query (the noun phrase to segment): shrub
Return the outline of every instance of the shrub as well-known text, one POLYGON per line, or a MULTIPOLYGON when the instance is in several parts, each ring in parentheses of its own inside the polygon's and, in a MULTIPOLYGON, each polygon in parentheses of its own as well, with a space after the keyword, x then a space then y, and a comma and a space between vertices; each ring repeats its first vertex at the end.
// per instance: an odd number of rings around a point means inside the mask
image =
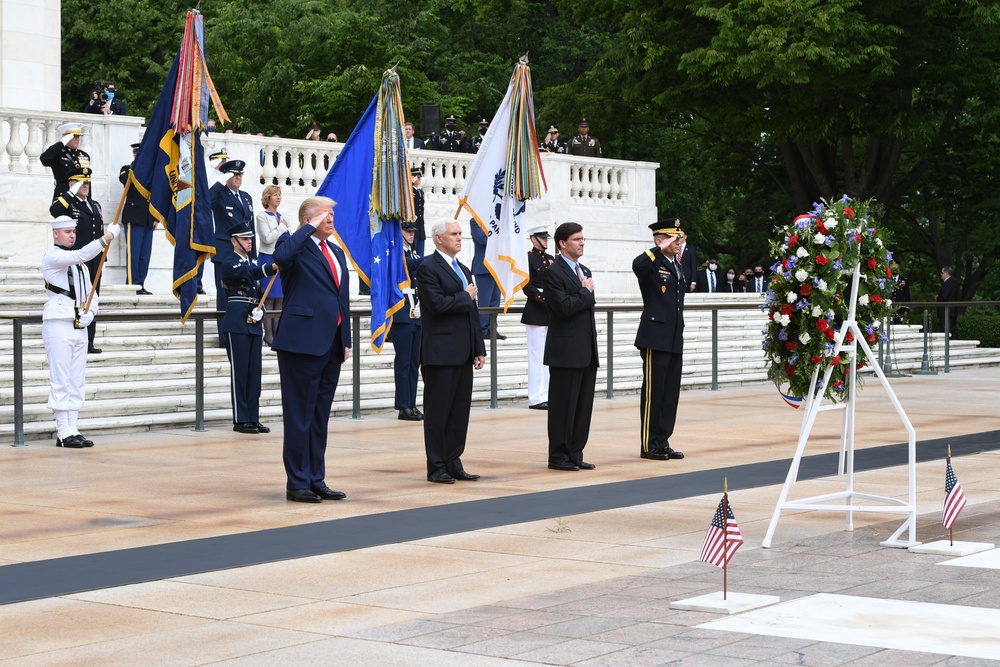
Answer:
POLYGON ((981 347, 1000 348, 1000 309, 985 307, 971 307, 966 309, 964 313, 959 316, 957 324, 957 333, 959 338, 967 340, 979 340, 981 347))

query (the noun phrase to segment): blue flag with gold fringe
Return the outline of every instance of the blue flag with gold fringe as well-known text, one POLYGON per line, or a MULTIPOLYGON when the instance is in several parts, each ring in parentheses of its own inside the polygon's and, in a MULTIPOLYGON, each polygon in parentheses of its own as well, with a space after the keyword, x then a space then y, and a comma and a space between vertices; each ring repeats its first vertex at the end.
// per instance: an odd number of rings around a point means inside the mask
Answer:
POLYGON ((200 265, 214 253, 214 226, 201 135, 207 122, 208 102, 210 98, 221 121, 229 120, 211 82, 204 56, 203 18, 196 10, 188 13, 184 37, 159 97, 132 165, 128 187, 136 187, 149 202, 150 213, 165 226, 168 238, 174 246, 173 275, 173 292, 180 300, 181 318, 184 322, 197 302, 197 275, 200 265))
POLYGON ((334 212, 335 235, 363 282, 371 288, 371 347, 379 353, 391 327, 392 317, 405 303, 402 290, 409 286, 400 227, 401 220, 413 220, 412 192, 403 141, 401 107, 398 102, 398 78, 391 70, 384 75, 382 88, 372 101, 343 147, 316 194, 330 198, 337 202, 334 212))

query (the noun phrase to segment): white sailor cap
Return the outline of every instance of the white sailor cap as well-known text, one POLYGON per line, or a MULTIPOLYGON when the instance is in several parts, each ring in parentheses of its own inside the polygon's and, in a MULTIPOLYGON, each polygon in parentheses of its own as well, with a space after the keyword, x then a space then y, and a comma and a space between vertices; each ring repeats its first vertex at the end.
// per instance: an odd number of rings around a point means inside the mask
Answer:
POLYGON ((66 123, 57 127, 57 129, 62 135, 71 134, 82 136, 83 132, 83 125, 80 123, 66 123))
POLYGON ((69 216, 62 215, 64 216, 59 216, 52 220, 51 225, 53 230, 69 228, 75 228, 77 225, 77 220, 69 216))

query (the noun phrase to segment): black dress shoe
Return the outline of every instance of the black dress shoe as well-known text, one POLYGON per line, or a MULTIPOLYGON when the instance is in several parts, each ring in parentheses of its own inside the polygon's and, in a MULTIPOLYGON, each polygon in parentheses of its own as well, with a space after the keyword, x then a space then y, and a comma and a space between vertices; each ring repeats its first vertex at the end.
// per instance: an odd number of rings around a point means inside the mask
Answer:
POLYGON ((455 483, 456 479, 442 469, 439 469, 428 475, 427 480, 431 482, 446 484, 451 484, 455 483))
POLYGON ((592 470, 596 468, 595 465, 584 461, 580 461, 575 463, 578 468, 582 470, 592 470))
POLYGON ((548 410, 548 402, 543 402, 532 405, 528 405, 529 409, 538 410, 548 410))
POLYGON ((459 471, 451 472, 450 475, 459 481, 475 481, 480 479, 480 475, 475 474, 471 474, 463 470, 459 471))
POLYGON ((319 503, 323 500, 319 495, 308 489, 298 489, 294 490, 286 490, 286 499, 290 501, 306 503, 319 503))
POLYGON ((505 335, 498 333, 496 335, 497 340, 506 340, 507 338, 505 335))
POLYGON ((88 353, 91 354, 100 354, 102 353, 102 349, 94 346, 89 346, 88 349, 88 353))
POLYGON ((655 451, 650 451, 648 452, 641 452, 640 457, 645 459, 656 460, 668 460, 669 457, 665 454, 655 451))
POLYGON ((668 446, 666 449, 666 454, 667 458, 672 459, 684 459, 684 453, 674 450, 668 446))
POLYGON ((323 500, 341 500, 346 498, 346 493, 339 491, 333 490, 324 485, 323 487, 313 487, 310 489, 314 494, 318 496, 323 500))
POLYGON ((137 295, 152 295, 152 293, 144 288, 141 288, 141 289, 137 291, 137 295))
POLYGON ((81 440, 85 447, 92 447, 96 444, 92 440, 78 433, 77 435, 81 440))
POLYGON ((422 421, 423 420, 424 414, 418 409, 414 407, 414 408, 411 409, 413 413, 420 417, 422 421))
POLYGON ((236 432, 247 434, 258 434, 259 432, 257 427, 255 423, 235 423, 232 429, 236 432))
POLYGON ((270 428, 265 426, 259 422, 256 422, 252 424, 256 428, 256 432, 262 434, 268 433, 272 430, 270 428))
POLYGON ((205 290, 201 288, 200 287, 197 291, 197 294, 201 295, 205 295, 207 294, 205 290))
POLYGON ((572 463, 568 462, 562 463, 551 463, 547 464, 549 469, 565 471, 578 471, 580 468, 576 465, 572 463))
POLYGON ((415 414, 413 408, 407 408, 399 410, 397 419, 407 421, 421 421, 421 416, 415 414))
POLYGON ((57 438, 56 446, 66 448, 83 448, 87 447, 83 440, 82 436, 78 435, 72 435, 62 439, 57 438))

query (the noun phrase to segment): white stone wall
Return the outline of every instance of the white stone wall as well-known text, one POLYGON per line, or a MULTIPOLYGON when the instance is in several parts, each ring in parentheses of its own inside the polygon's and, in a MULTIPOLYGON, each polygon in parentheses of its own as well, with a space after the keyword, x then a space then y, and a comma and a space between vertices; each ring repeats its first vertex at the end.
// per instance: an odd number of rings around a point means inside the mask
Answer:
POLYGON ((61 107, 61 0, 0 0, 0 107, 12 107, 57 112, 61 107))

